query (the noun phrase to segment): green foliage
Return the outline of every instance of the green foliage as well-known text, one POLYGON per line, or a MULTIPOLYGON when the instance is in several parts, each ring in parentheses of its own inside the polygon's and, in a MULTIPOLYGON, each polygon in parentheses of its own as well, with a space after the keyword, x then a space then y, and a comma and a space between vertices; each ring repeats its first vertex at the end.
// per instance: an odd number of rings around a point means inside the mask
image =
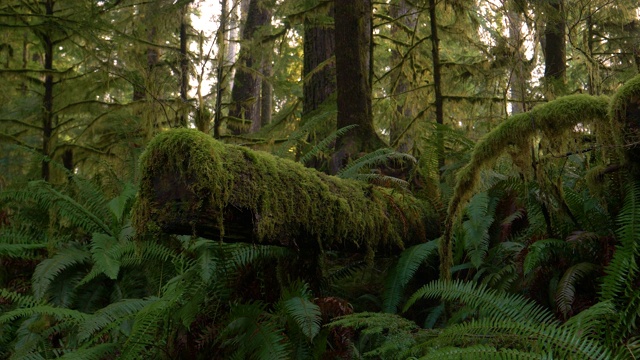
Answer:
POLYGON ((426 243, 415 245, 403 251, 397 263, 392 268, 387 275, 385 281, 385 289, 383 295, 383 311, 389 313, 396 313, 398 307, 401 301, 406 286, 413 277, 420 265, 424 263, 437 250, 438 240, 433 240, 426 243))

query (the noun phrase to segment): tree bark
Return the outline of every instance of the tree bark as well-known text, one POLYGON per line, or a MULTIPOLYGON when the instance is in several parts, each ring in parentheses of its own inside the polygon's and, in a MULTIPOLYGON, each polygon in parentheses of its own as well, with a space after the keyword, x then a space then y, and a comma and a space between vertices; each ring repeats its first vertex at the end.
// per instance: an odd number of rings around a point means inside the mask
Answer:
POLYGON ((232 133, 238 134, 248 132, 251 121, 260 121, 260 90, 261 80, 256 74, 259 68, 261 61, 256 56, 251 43, 255 36, 256 31, 260 27, 268 23, 270 19, 270 12, 265 8, 260 0, 251 0, 242 34, 243 41, 233 83, 231 104, 229 111, 229 116, 227 124, 232 133))
MULTIPOLYGON (((53 68, 54 45, 54 41, 51 33, 45 31, 41 34, 44 48, 44 69, 46 71, 44 82, 43 110, 42 127, 43 127, 42 146, 42 153, 43 157, 41 169, 41 175, 43 180, 50 181, 50 167, 51 145, 53 130, 53 92, 54 84, 52 72, 53 68)), ((52 18, 54 14, 54 0, 46 0, 45 5, 45 13, 48 18, 52 18)))
POLYGON ((300 164, 241 147, 223 144, 196 130, 177 129, 157 135, 150 143, 141 159, 142 174, 139 194, 134 207, 134 225, 140 235, 150 231, 194 235, 231 242, 251 242, 289 247, 297 251, 341 250, 364 253, 399 253, 404 247, 438 237, 438 216, 430 205, 404 192, 374 186, 358 181, 341 179, 304 167, 300 164))
POLYGON ((337 85, 338 98, 337 102, 338 112, 337 125, 338 129, 351 125, 358 126, 336 141, 336 151, 332 159, 331 172, 335 173, 351 159, 356 157, 362 152, 369 152, 385 145, 378 137, 373 126, 373 120, 371 108, 371 58, 372 8, 370 0, 343 0, 335 2, 335 46, 337 85))
POLYGON ((564 92, 564 88, 566 77, 566 24, 564 12, 564 0, 550 0, 545 8, 547 11, 546 26, 545 24, 543 50, 545 58, 545 69, 544 76, 547 98, 552 99, 564 92))
MULTIPOLYGON (((396 113, 390 124, 390 146, 401 152, 409 152, 413 146, 413 142, 409 134, 404 131, 408 121, 414 117, 414 112, 411 106, 407 104, 407 96, 406 94, 410 87, 410 80, 406 75, 404 71, 404 55, 400 50, 397 44, 392 50, 391 57, 393 62, 392 66, 397 66, 392 76, 392 81, 391 92, 396 105, 396 113)), ((396 4, 391 5, 390 14, 395 20, 391 30, 391 36, 394 38, 403 38, 407 35, 402 35, 404 28, 412 29, 416 29, 417 13, 410 3, 406 0, 398 0, 396 4), (396 22, 402 23, 402 26, 398 26, 396 22)), ((407 34, 412 38, 413 34, 407 34)))
MULTIPOLYGON (((303 101, 303 123, 305 120, 305 116, 317 108, 336 91, 336 75, 335 62, 330 62, 335 52, 335 30, 327 24, 320 23, 314 18, 323 14, 315 14, 310 16, 305 20, 304 29, 304 38, 303 89, 304 100, 303 101)), ((331 5, 326 11, 328 16, 334 17, 334 7, 331 5)))
POLYGON ((189 16, 188 11, 189 3, 186 3, 181 9, 181 18, 179 35, 180 41, 180 91, 181 109, 178 116, 178 127, 187 127, 189 108, 188 101, 189 79, 189 68, 188 45, 188 38, 189 16))
MULTIPOLYGON (((444 124, 444 120, 443 99, 441 85, 442 85, 441 76, 441 66, 440 61, 438 29, 437 20, 436 7, 437 5, 436 0, 429 0, 430 27, 431 29, 432 56, 433 70, 433 79, 435 102, 434 101, 436 119, 436 123, 441 126, 444 124)), ((438 167, 441 171, 445 164, 444 141, 442 132, 437 129, 436 132, 436 144, 438 160, 438 167)))

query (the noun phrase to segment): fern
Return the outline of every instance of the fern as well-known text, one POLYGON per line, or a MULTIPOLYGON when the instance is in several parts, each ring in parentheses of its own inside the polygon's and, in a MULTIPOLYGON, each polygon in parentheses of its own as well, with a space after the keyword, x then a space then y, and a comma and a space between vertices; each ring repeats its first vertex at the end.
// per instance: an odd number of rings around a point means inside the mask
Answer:
POLYGON ((87 349, 83 349, 67 352, 62 356, 58 359, 65 360, 101 360, 107 358, 112 358, 119 349, 119 345, 116 343, 106 343, 100 344, 87 349))
POLYGON ((33 289, 36 300, 42 299, 45 295, 50 285, 59 274, 73 266, 87 262, 90 258, 90 253, 80 245, 72 243, 61 249, 52 257, 44 260, 36 266, 33 276, 33 289))
POLYGON ((405 305, 403 312, 415 304, 418 299, 427 298, 440 298, 445 301, 460 301, 470 307, 478 310, 482 316, 492 317, 502 319, 508 319, 512 321, 534 321, 540 323, 550 323, 554 322, 552 313, 538 305, 530 301, 519 295, 503 293, 488 288, 483 284, 477 285, 471 282, 467 283, 458 280, 451 282, 436 280, 424 286, 414 293, 405 305))
POLYGON ((524 261, 523 270, 525 275, 529 274, 543 264, 547 263, 552 256, 566 253, 570 251, 569 245, 565 241, 557 239, 543 239, 536 242, 529 246, 527 255, 524 261))
POLYGON ((322 152, 326 152, 330 150, 331 145, 337 138, 342 136, 352 129, 358 126, 354 124, 340 128, 330 134, 322 140, 316 145, 301 157, 298 161, 303 164, 305 164, 318 154, 322 152))
POLYGON ((463 348, 453 347, 447 347, 433 350, 426 355, 419 358, 420 360, 453 359, 462 360, 466 359, 473 360, 479 360, 483 359, 492 360, 497 359, 502 360, 519 359, 517 360, 526 359, 538 360, 542 358, 539 354, 511 349, 497 349, 494 347, 483 345, 477 345, 463 348))
POLYGON ((113 327, 123 322, 124 320, 132 317, 148 305, 157 300, 157 298, 151 298, 147 299, 128 299, 115 303, 109 305, 97 311, 93 314, 89 316, 80 323, 78 327, 78 338, 80 342, 86 341, 97 332, 102 330, 107 327, 113 327))
POLYGON ((468 219, 463 223, 465 248, 467 249, 472 264, 477 268, 479 268, 487 254, 489 245, 489 229, 494 220, 493 213, 495 210, 495 202, 491 206, 491 198, 487 192, 481 192, 472 197, 467 207, 466 211, 468 219))
POLYGON ((639 271, 637 258, 640 254, 640 183, 637 182, 627 188, 624 204, 617 220, 619 227, 616 233, 620 244, 617 248, 612 260, 605 270, 606 275, 603 280, 601 296, 603 300, 614 300, 624 293, 624 289, 632 287, 632 283, 637 276, 639 271))
POLYGON ((223 344, 227 346, 231 346, 235 348, 234 357, 240 359, 276 360, 288 358, 287 342, 283 334, 283 329, 278 326, 276 319, 265 311, 264 305, 257 303, 252 303, 248 304, 233 305, 230 315, 231 320, 221 335, 227 339, 223 344))
POLYGON ((406 351, 416 344, 416 335, 419 328, 414 322, 394 314, 383 313, 361 312, 341 317, 333 321, 328 325, 332 328, 339 327, 352 328, 355 330, 360 330, 361 337, 368 337, 372 343, 372 349, 363 355, 387 359, 399 359, 406 358, 406 351))
POLYGON ((437 251, 438 240, 434 240, 426 243, 415 245, 403 251, 397 263, 388 274, 385 281, 385 290, 383 296, 383 311, 389 313, 395 313, 403 295, 403 292, 406 286, 420 266, 426 259, 437 251))
POLYGON ((558 284, 555 297, 557 307, 561 314, 566 318, 568 317, 572 310, 572 304, 575 298, 575 285, 586 276, 598 269, 598 266, 591 263, 583 262, 574 265, 567 269, 558 284))
POLYGON ((294 320, 295 324, 308 339, 312 341, 316 335, 320 332, 320 325, 321 317, 320 308, 306 297, 300 296, 296 296, 281 300, 281 305, 280 305, 287 316, 294 320))
POLYGON ((413 163, 417 162, 415 158, 411 155, 397 152, 387 148, 382 148, 367 154, 355 160, 339 171, 336 175, 341 178, 353 178, 360 174, 362 170, 385 164, 390 160, 405 161, 413 163))

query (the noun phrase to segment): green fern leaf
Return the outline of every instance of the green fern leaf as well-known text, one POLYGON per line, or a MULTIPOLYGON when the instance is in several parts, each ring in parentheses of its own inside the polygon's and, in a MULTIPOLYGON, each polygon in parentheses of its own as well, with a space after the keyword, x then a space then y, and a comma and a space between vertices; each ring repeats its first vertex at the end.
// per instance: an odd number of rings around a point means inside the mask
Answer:
POLYGON ((100 360, 108 358, 113 358, 115 354, 119 348, 119 344, 115 343, 105 343, 96 345, 90 348, 77 350, 69 352, 67 352, 62 356, 57 359, 63 360, 100 360))
POLYGON ((545 239, 537 241, 529 246, 527 255, 524 260, 523 269, 524 274, 527 275, 540 266, 548 262, 553 255, 563 254, 571 250, 566 241, 555 239, 545 239))
POLYGON ((320 152, 325 152, 329 150, 331 145, 338 137, 342 136, 352 129, 358 126, 354 124, 343 127, 333 132, 326 137, 306 153, 299 160, 300 163, 305 164, 309 161, 320 152))
POLYGON ((389 313, 396 313, 399 304, 403 295, 403 292, 406 286, 420 266, 428 257, 437 251, 438 240, 434 240, 426 243, 415 245, 403 251, 397 263, 390 271, 385 281, 385 290, 383 296, 383 311, 389 313))
POLYGON ((320 332, 321 314, 319 306, 303 297, 294 297, 283 301, 283 307, 287 315, 291 317, 302 332, 310 341, 320 332))
POLYGON ((120 261, 113 256, 114 250, 119 244, 117 239, 109 235, 94 232, 91 243, 91 249, 92 257, 98 269, 104 273, 108 277, 113 280, 117 278, 120 267, 120 261))
POLYGON ((481 192, 472 197, 467 207, 466 212, 468 219, 462 224, 465 231, 464 239, 465 247, 469 254, 471 262, 477 269, 481 266, 487 254, 489 245, 489 229, 494 220, 493 214, 493 210, 490 206, 491 199, 487 192, 481 192))
POLYGON ((65 270, 75 265, 81 264, 89 261, 91 255, 88 251, 77 244, 71 244, 61 249, 52 257, 44 260, 36 266, 32 279, 34 295, 37 300, 43 299, 52 281, 65 270))
POLYGON ((407 310, 419 299, 426 298, 440 298, 445 301, 459 301, 472 308, 477 309, 482 315, 502 319, 509 319, 513 321, 532 321, 542 323, 549 323, 554 322, 554 316, 548 310, 519 295, 506 293, 487 288, 485 284, 476 284, 472 282, 466 283, 460 280, 449 282, 438 280, 430 283, 424 286, 414 293, 405 305, 403 312, 407 310))
POLYGON ((84 342, 97 332, 107 327, 112 327, 117 324, 121 323, 125 320, 131 318, 145 307, 157 300, 157 298, 150 298, 146 299, 126 299, 109 305, 97 311, 88 317, 78 325, 78 338, 80 342, 84 342))
POLYGON ((598 266, 591 263, 583 262, 574 265, 567 269, 558 284, 555 297, 556 305, 565 318, 568 316, 572 309, 572 304, 575 298, 575 285, 582 279, 589 274, 597 270, 598 266))

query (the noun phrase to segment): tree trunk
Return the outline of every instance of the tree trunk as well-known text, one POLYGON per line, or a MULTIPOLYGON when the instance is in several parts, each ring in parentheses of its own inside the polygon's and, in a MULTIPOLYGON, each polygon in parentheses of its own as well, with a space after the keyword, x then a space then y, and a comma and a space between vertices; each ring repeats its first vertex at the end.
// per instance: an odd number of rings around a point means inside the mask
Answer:
POLYGON ((181 108, 178 117, 178 127, 187 127, 188 123, 189 106, 188 103, 189 77, 189 67, 188 44, 189 11, 188 11, 189 3, 186 3, 181 9, 181 17, 179 37, 180 39, 180 48, 179 52, 180 56, 180 92, 181 108))
POLYGON ((268 49, 268 54, 265 54, 265 59, 263 59, 262 70, 263 78, 261 84, 261 93, 260 102, 261 106, 260 117, 260 126, 256 127, 252 123, 252 132, 256 132, 262 127, 271 123, 273 107, 273 86, 271 83, 271 78, 273 74, 272 59, 271 49, 268 49))
POLYGON ((260 27, 267 24, 270 19, 270 13, 263 5, 261 0, 251 0, 242 34, 242 46, 237 64, 233 85, 231 97, 232 97, 227 124, 232 133, 238 134, 247 132, 249 130, 251 121, 260 121, 260 90, 261 80, 256 74, 261 62, 256 56, 256 51, 252 48, 256 45, 252 43, 255 36, 256 30, 260 27))
MULTIPOLYGON (((435 102, 434 101, 436 119, 436 123, 441 127, 444 123, 443 100, 441 86, 441 67, 439 53, 439 42, 436 9, 437 4, 435 0, 429 0, 430 27, 431 29, 432 56, 433 68, 433 79, 435 102)), ((436 145, 438 160, 438 167, 441 172, 445 164, 444 143, 443 134, 441 129, 436 129, 436 145)))
POLYGON ((336 178, 287 160, 237 146, 223 144, 197 130, 177 129, 159 134, 149 144, 141 159, 141 185, 134 209, 133 223, 139 235, 149 231, 200 236, 232 242, 255 242, 288 247, 296 251, 317 253, 322 250, 340 250, 364 253, 372 257, 374 253, 397 253, 407 246, 438 237, 438 217, 429 204, 405 192, 373 186, 363 182, 336 178))
MULTIPOLYGON (((301 126, 305 126, 310 118, 315 114, 317 109, 336 92, 335 39, 335 29, 326 17, 335 18, 334 4, 330 1, 325 7, 316 9, 314 13, 306 15, 304 26, 304 56, 302 77, 303 81, 303 106, 301 126)), ((329 135, 336 128, 332 126, 325 126, 321 124, 310 132, 307 141, 309 145, 300 151, 301 153, 310 149, 329 135)), ((315 156, 305 163, 306 166, 320 170, 327 168, 326 160, 319 156, 315 156)))
MULTIPOLYGON (((221 9, 220 22, 217 34, 217 42, 218 48, 216 72, 216 94, 214 120, 214 138, 220 138, 223 117, 222 116, 222 99, 224 88, 225 79, 224 76, 224 70, 226 50, 226 28, 228 19, 227 0, 221 0, 221 9)), ((204 131, 205 123, 201 121, 202 127, 198 127, 199 131, 204 131)), ((201 109, 200 114, 203 112, 201 109)))
POLYGON ((515 114, 524 112, 528 110, 526 106, 527 80, 529 77, 527 73, 526 58, 523 47, 524 43, 524 38, 521 33, 523 24, 523 13, 524 9, 518 7, 517 1, 511 3, 512 8, 506 10, 506 16, 508 20, 509 38, 509 46, 514 49, 513 64, 509 76, 509 88, 510 98, 515 100, 511 102, 511 113, 515 114))
MULTIPOLYGON (((45 71, 43 105, 43 112, 42 125, 43 129, 42 144, 42 153, 43 157, 41 171, 42 180, 50 181, 50 167, 51 145, 53 130, 53 92, 54 84, 52 70, 53 72, 54 41, 50 32, 44 31, 42 35, 44 50, 44 69, 45 71)), ((52 18, 54 14, 54 0, 46 0, 45 5, 45 13, 48 19, 52 18)))
POLYGON ((552 99, 565 92, 564 88, 566 77, 566 24, 564 12, 564 0, 550 0, 544 8, 547 12, 546 25, 545 24, 543 50, 545 58, 545 67, 544 78, 547 98, 552 99))
POLYGON ((331 172, 335 173, 351 159, 356 157, 362 152, 368 152, 384 146, 374 130, 371 106, 371 57, 372 9, 370 0, 343 0, 335 2, 335 46, 337 85, 338 98, 337 102, 338 112, 337 129, 352 125, 358 126, 336 141, 336 151, 332 159, 331 172))
MULTIPOLYGON (((336 91, 336 74, 335 63, 330 60, 334 56, 335 50, 335 30, 327 24, 320 23, 313 15, 305 19, 304 30, 304 36, 303 91, 304 96, 303 105, 303 123, 305 120, 305 116, 317 108, 336 91)), ((334 17, 334 7, 330 6, 327 10, 327 15, 334 17)), ((313 14, 318 16, 323 14, 313 14)))
MULTIPOLYGON (((407 92, 410 88, 410 81, 407 77, 404 71, 404 54, 398 49, 398 45, 392 49, 391 57, 392 59, 392 66, 397 66, 392 76, 392 81, 391 92, 396 105, 396 113, 390 124, 390 146, 394 147, 397 151, 405 152, 409 152, 413 146, 413 142, 409 135, 405 132, 407 124, 414 116, 413 108, 407 104, 407 92)), ((406 0, 398 0, 396 5, 392 3, 390 13, 395 20, 390 33, 393 38, 406 38, 403 34, 404 28, 412 29, 416 29, 417 13, 410 3, 406 0), (395 22, 399 22, 403 26, 398 26, 395 22)), ((413 37, 411 33, 407 36, 413 37)))

